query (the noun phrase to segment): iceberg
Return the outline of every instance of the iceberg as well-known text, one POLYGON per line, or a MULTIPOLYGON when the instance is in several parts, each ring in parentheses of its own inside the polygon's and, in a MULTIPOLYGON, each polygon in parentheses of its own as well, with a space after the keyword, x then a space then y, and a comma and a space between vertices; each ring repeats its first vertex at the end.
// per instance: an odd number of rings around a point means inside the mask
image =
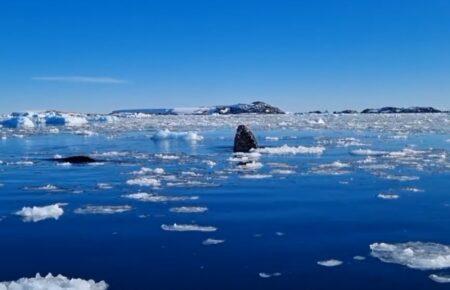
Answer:
POLYGON ((41 221, 47 219, 53 219, 58 220, 61 215, 63 215, 64 211, 62 207, 60 207, 65 204, 56 203, 58 204, 39 207, 35 206, 31 207, 24 207, 19 211, 14 214, 21 216, 26 223, 30 221, 35 222, 41 221))
POLYGON ((70 290, 105 290, 108 288, 108 284, 104 281, 96 282, 93 280, 86 280, 78 278, 68 278, 62 275, 58 275, 54 276, 50 273, 43 277, 38 273, 35 277, 29 278, 21 278, 15 281, 0 282, 0 290, 25 290, 42 289, 61 290, 65 289, 70 290))

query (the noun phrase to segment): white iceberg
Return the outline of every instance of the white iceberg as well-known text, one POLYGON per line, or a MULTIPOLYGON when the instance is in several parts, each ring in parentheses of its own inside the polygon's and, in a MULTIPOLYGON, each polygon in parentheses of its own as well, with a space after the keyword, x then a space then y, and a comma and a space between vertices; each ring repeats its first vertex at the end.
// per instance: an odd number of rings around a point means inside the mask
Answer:
POLYGON ((167 196, 152 194, 151 193, 139 192, 140 193, 136 193, 125 195, 123 197, 140 201, 147 202, 162 202, 177 201, 194 200, 198 199, 198 196, 167 196))
POLYGON ((61 215, 65 212, 61 206, 66 204, 57 203, 57 204, 39 207, 38 206, 28 207, 24 207, 19 211, 14 214, 22 216, 23 220, 27 222, 31 221, 36 222, 41 221, 47 219, 53 219, 58 220, 61 215))
POLYGON ((158 179, 149 177, 142 177, 138 178, 132 179, 126 181, 127 184, 130 185, 135 185, 145 187, 158 187, 162 184, 161 183, 158 179))
POLYGON ((65 289, 70 290, 105 290, 108 288, 108 284, 104 281, 96 282, 93 280, 86 280, 78 278, 68 278, 62 275, 54 276, 50 273, 43 277, 38 273, 35 277, 29 278, 21 278, 15 281, 0 282, 0 290, 37 290, 41 289, 56 290, 61 290, 65 289))

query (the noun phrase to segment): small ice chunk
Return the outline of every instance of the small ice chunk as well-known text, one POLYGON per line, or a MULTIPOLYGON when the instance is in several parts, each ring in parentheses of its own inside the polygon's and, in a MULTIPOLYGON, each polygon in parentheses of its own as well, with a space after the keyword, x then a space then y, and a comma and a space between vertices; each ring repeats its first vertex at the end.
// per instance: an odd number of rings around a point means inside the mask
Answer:
POLYGON ((317 264, 322 266, 329 267, 334 267, 339 266, 344 263, 343 262, 339 260, 334 259, 330 259, 328 260, 318 261, 317 264))
POLYGON ((281 273, 279 272, 270 273, 260 272, 259 275, 259 277, 266 279, 268 278, 281 276, 281 273))
POLYGON ((358 256, 354 256, 353 259, 359 261, 361 261, 367 259, 363 256, 362 256, 356 255, 358 256))
POLYGON ((388 152, 384 151, 375 150, 367 149, 355 149, 357 150, 353 150, 349 152, 354 155, 371 156, 380 156, 388 154, 388 152))
POLYGON ((59 203, 40 207, 37 206, 29 207, 24 207, 19 211, 14 214, 21 216, 25 222, 36 222, 44 220, 54 218, 52 219, 58 220, 60 216, 62 216, 64 212, 63 208, 61 206, 65 204, 59 203))
POLYGON ((272 176, 273 175, 263 174, 243 174, 245 175, 241 175, 240 178, 245 179, 262 179, 271 178, 272 176))
POLYGON ((203 245, 215 245, 220 244, 225 242, 225 240, 216 239, 210 238, 207 239, 202 242, 203 245))
POLYGON ((399 197, 399 195, 395 194, 385 193, 381 193, 377 195, 378 198, 383 199, 390 200, 394 199, 398 199, 399 197))
POLYGON ((173 225, 167 225, 165 224, 161 225, 161 228, 166 231, 188 232, 192 231, 205 232, 213 232, 217 230, 217 228, 212 226, 201 226, 193 224, 178 224, 174 223, 173 225))

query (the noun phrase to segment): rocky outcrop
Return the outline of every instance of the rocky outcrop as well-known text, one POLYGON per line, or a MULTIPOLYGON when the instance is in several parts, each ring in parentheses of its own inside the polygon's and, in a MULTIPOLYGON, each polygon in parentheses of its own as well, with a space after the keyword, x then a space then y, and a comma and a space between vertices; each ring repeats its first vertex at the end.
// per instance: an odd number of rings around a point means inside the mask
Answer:
POLYGON ((263 114, 285 114, 285 112, 278 108, 263 102, 258 101, 250 104, 239 104, 227 106, 217 106, 213 112, 219 114, 242 114, 246 113, 263 114))
POLYGON ((358 111, 354 110, 347 109, 347 110, 339 111, 335 111, 332 113, 337 114, 358 114, 358 111))
POLYGON ((237 129, 234 141, 234 152, 248 152, 252 149, 256 149, 258 146, 256 138, 252 132, 247 126, 243 125, 239 125, 237 129))
POLYGON ((380 114, 399 113, 441 113, 441 111, 432 107, 411 107, 407 108, 389 107, 382 107, 384 108, 374 109, 366 109, 360 112, 363 114, 380 114))
POLYGON ((80 155, 81 156, 74 156, 59 158, 54 158, 50 160, 52 160, 61 163, 81 164, 84 164, 97 162, 98 161, 88 156, 84 156, 80 155))

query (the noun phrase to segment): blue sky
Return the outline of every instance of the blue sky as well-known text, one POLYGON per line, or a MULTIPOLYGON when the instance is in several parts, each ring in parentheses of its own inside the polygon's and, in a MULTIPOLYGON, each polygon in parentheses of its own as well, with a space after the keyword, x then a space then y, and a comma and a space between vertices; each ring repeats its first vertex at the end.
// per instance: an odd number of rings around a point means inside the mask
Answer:
POLYGON ((405 106, 430 105, 445 109, 450 107, 450 1, 387 0, 285 1, 206 0, 202 1, 64 0, 16 0, 0 2, 0 112, 30 109, 54 109, 103 112, 124 108, 188 106, 222 104, 263 100, 291 111, 377 107, 385 105, 405 106))

